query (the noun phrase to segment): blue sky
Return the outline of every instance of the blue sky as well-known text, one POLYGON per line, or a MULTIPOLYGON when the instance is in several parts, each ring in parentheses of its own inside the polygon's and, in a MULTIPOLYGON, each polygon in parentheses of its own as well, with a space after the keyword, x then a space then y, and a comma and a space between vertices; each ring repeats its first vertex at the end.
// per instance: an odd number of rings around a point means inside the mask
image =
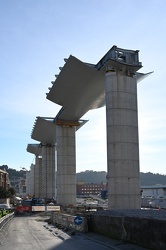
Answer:
MULTIPOLYGON (((166 52, 165 48, 166 42, 166 0, 148 0, 144 1, 122 0, 117 1, 107 0, 55 0, 0 0, 0 113, 0 164, 19 170, 23 167, 29 168, 34 159, 34 155, 26 152, 27 143, 37 143, 30 137, 36 116, 47 116, 55 117, 61 107, 46 99, 46 94, 51 83, 55 79, 54 75, 59 73, 59 67, 64 65, 63 59, 67 58, 70 54, 85 62, 96 63, 114 45, 127 49, 140 50, 139 58, 144 67, 139 71, 144 73, 154 71, 154 73, 138 84, 139 137, 140 145, 140 171, 166 174, 166 162, 165 158, 166 150, 166 81, 165 64, 166 52)), ((106 152, 105 107, 87 113, 83 118, 90 121, 76 133, 77 153, 77 172, 86 170, 107 171, 106 152)))

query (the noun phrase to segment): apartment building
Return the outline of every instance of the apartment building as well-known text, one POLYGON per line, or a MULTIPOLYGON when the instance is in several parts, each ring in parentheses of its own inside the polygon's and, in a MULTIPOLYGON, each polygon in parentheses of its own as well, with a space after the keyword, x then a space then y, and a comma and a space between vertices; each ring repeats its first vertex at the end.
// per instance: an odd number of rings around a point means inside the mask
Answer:
POLYGON ((0 187, 2 187, 8 189, 9 187, 9 177, 7 172, 3 170, 0 169, 0 187))
POLYGON ((87 195, 91 194, 96 195, 100 193, 101 193, 101 191, 106 189, 106 183, 99 183, 101 184, 91 183, 77 182, 76 187, 76 191, 77 195, 87 195))

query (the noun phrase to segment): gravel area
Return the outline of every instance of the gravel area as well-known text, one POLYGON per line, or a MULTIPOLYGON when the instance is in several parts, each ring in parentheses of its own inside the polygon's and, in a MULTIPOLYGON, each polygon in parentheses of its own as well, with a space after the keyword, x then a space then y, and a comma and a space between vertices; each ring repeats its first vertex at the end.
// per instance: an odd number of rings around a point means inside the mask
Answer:
POLYGON ((147 218, 159 220, 166 220, 166 210, 160 210, 142 209, 114 209, 110 210, 101 210, 94 213, 94 214, 106 216, 121 217, 128 217, 143 218, 147 218))

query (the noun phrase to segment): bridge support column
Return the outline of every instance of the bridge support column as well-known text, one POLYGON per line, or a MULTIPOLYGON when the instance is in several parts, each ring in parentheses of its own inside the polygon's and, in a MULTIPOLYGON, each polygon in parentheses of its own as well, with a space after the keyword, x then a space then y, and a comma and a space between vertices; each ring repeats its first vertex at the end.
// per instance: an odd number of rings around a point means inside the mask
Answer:
POLYGON ((112 72, 107 72, 105 76, 106 88, 106 109, 107 131, 107 155, 108 177, 108 205, 109 209, 120 209, 118 208, 127 209, 136 209, 140 208, 140 183, 139 160, 138 126, 137 107, 137 83, 136 78, 128 76, 123 72, 119 70, 112 72))
POLYGON ((55 197, 55 160, 55 146, 53 145, 43 145, 42 148, 42 197, 48 199, 56 198, 55 197))
POLYGON ((76 203, 76 162, 75 141, 75 126, 58 126, 57 124, 57 203, 66 206, 70 204, 75 205, 76 203))
POLYGON ((31 164, 30 171, 30 186, 31 184, 30 189, 30 194, 32 197, 35 193, 35 183, 34 185, 35 179, 35 165, 33 164, 31 164))
POLYGON ((37 156, 36 155, 35 161, 34 176, 34 193, 35 197, 42 197, 42 192, 41 188, 42 182, 41 184, 42 178, 42 158, 37 156))

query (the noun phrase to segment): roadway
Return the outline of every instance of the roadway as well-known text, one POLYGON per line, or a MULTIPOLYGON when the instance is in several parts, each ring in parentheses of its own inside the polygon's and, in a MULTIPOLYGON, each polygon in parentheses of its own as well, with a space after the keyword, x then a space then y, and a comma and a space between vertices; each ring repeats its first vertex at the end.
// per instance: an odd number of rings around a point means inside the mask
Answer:
POLYGON ((43 249, 46 250, 69 250, 67 249, 76 250, 99 250, 97 249, 104 250, 108 249, 117 250, 141 250, 146 249, 134 245, 121 242, 91 233, 76 233, 69 231, 65 232, 47 223, 46 220, 50 217, 35 215, 28 215, 26 216, 23 215, 12 218, 0 231, 0 250, 18 250, 22 249, 27 250, 32 250, 30 249, 39 250, 43 249))

